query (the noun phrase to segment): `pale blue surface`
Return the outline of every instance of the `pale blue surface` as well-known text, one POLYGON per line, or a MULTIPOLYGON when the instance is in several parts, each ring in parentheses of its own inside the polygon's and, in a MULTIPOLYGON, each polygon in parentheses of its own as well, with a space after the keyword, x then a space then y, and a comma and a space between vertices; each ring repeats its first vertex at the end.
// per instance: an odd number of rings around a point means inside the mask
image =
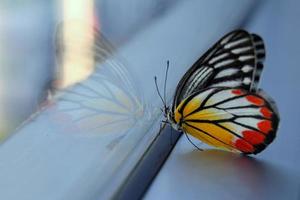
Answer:
POLYGON ((252 159, 224 152, 218 151, 198 152, 183 136, 152 185, 145 198, 146 200, 163 199, 207 199, 211 200, 218 199, 228 200, 237 199, 247 199, 251 200, 256 199, 283 199, 296 200, 300 198, 300 162, 299 158, 300 150, 300 110, 299 106, 300 88, 300 68, 299 60, 300 44, 299 40, 300 32, 300 2, 295 0, 287 1, 269 1, 259 8, 258 12, 253 14, 253 18, 246 27, 249 31, 257 33, 263 37, 267 48, 267 55, 264 72, 262 76, 261 87, 276 100, 281 116, 281 122, 277 137, 273 143, 263 152, 252 159))
POLYGON ((281 121, 277 138, 269 149, 257 157, 273 162, 289 169, 296 174, 300 175, 300 162, 299 158, 300 152, 300 108, 299 104, 300 92, 300 61, 299 63, 300 41, 299 37, 300 35, 300 2, 295 0, 275 2, 269 2, 260 9, 254 19, 249 25, 249 30, 259 33, 265 40, 267 51, 267 56, 261 86, 266 91, 276 100, 281 116, 281 121))

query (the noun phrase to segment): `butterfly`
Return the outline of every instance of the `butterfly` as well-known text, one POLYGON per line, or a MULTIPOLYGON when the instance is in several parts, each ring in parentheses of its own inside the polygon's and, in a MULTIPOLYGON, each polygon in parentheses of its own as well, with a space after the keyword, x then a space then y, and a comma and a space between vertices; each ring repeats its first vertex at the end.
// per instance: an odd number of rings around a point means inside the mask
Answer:
POLYGON ((209 145, 234 152, 239 152, 245 154, 255 154, 259 153, 267 147, 275 138, 279 122, 279 114, 275 103, 263 90, 258 88, 258 84, 263 67, 263 62, 265 58, 265 49, 263 41, 261 37, 243 30, 236 30, 229 33, 222 38, 215 44, 201 57, 192 66, 184 75, 177 86, 172 105, 169 108, 164 102, 164 107, 163 111, 167 122, 176 130, 183 132, 186 136, 190 135, 209 145))

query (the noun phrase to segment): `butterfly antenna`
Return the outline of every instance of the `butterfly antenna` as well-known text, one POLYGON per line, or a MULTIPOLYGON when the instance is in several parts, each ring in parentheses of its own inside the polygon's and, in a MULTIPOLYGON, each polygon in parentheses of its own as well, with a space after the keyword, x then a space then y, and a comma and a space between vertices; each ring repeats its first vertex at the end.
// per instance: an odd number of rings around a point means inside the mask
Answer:
POLYGON ((158 87, 157 81, 157 77, 155 75, 154 79, 156 87, 156 90, 160 98, 163 103, 163 104, 165 108, 166 104, 164 100, 165 99, 163 99, 158 87))
POLYGON ((202 151, 204 150, 200 148, 195 144, 193 143, 185 131, 184 133, 190 143, 199 150, 202 151))
POLYGON ((167 64, 165 75, 164 90, 164 101, 166 104, 166 91, 167 81, 169 66, 169 61, 168 59, 167 64))

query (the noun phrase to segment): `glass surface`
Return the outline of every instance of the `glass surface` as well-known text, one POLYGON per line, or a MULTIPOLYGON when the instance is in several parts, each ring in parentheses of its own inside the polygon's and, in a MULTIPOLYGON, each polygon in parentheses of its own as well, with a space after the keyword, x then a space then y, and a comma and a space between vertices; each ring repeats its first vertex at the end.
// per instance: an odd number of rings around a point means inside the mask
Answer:
MULTIPOLYGON (((31 46, 38 45, 33 52, 27 45, 21 52, 9 51, 4 55, 5 46, 1 46, 1 56, 17 63, 4 65, 14 70, 7 78, 4 87, 7 94, 15 94, 4 108, 14 110, 1 112, 1 119, 13 121, 11 127, 16 126, 21 120, 28 119, 14 133, 11 137, 0 146, 0 178, 1 197, 9 199, 88 199, 109 198, 117 191, 155 137, 159 129, 161 100, 157 96, 153 77, 158 76, 159 87, 162 88, 167 59, 171 61, 167 92, 167 102, 171 100, 176 84, 182 75, 208 47, 214 41, 244 20, 254 4, 250 1, 239 2, 233 1, 228 2, 218 1, 212 3, 197 1, 143 1, 133 0, 129 2, 117 1, 65 1, 51 2, 51 8, 45 2, 38 8, 35 0, 19 4, 18 10, 10 3, 0 3, 6 17, 13 21, 13 25, 1 24, 1 30, 6 31, 13 27, 5 40, 10 44, 21 38, 16 48, 21 49, 23 43, 31 46), (9 88, 16 80, 18 74, 30 89, 24 89, 18 84, 14 90, 9 88), (32 98, 27 92, 32 91, 39 94, 33 100, 29 98, 25 103, 21 100, 23 90, 32 98), (17 21, 24 18, 34 22, 31 28, 27 23, 22 27, 17 21), (45 29, 40 28, 39 23, 35 24, 35 17, 44 22, 50 21, 45 29), (40 107, 37 113, 28 118, 29 113, 40 107), (39 34, 44 39, 38 40, 32 32, 39 34), (94 28, 99 29, 102 34, 94 32, 94 28), (43 16, 46 11, 53 14, 43 16), (43 62, 38 62, 38 58, 44 58, 43 62), (32 17, 38 12, 42 15, 32 17), (105 41, 104 34, 110 42, 105 41), (9 120, 7 113, 12 116, 9 120), (20 111, 26 114, 19 115, 20 111), (31 60, 28 56, 34 56, 31 60)), ((13 128, 5 128, 7 133, 13 128)))

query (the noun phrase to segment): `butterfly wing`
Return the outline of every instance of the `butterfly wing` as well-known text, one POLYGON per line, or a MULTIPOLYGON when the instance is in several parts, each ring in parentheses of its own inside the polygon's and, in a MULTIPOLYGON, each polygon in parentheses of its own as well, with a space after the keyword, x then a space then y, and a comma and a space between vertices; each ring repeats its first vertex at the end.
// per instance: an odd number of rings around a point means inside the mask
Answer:
POLYGON ((246 90, 252 91, 256 90, 263 67, 263 61, 265 57, 265 51, 263 41, 258 35, 249 33, 243 30, 237 30, 227 34, 212 47, 189 69, 180 81, 176 89, 173 105, 173 112, 182 100, 197 91, 206 87, 213 86, 240 87, 246 90))
POLYGON ((261 90, 255 92, 251 92, 241 88, 215 87, 217 88, 208 88, 195 93, 182 101, 175 112, 175 121, 181 124, 183 131, 205 142, 210 145, 222 148, 240 152, 247 154, 257 154, 267 147, 266 146, 272 142, 275 137, 279 121, 279 115, 274 101, 261 90))

